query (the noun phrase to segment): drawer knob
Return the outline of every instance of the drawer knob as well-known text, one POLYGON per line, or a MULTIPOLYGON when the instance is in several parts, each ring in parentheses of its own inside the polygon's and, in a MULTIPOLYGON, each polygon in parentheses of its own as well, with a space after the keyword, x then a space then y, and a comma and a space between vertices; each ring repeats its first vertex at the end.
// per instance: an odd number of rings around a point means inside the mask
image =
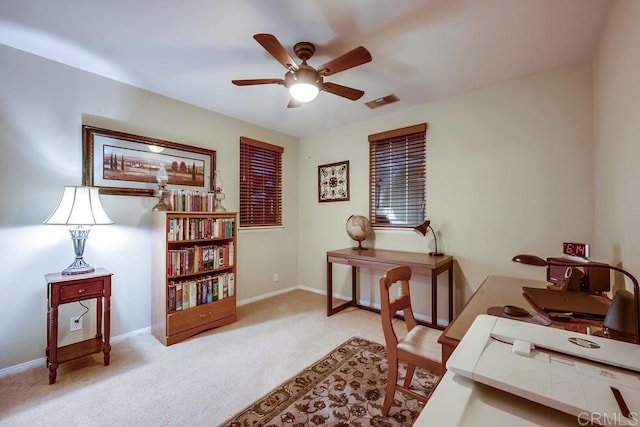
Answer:
POLYGON ((202 318, 208 317, 211 314, 209 313, 202 313, 204 314, 200 314, 199 317, 202 318))
POLYGON ((78 293, 80 294, 86 292, 86 289, 84 288, 80 288, 79 290, 78 288, 78 293))

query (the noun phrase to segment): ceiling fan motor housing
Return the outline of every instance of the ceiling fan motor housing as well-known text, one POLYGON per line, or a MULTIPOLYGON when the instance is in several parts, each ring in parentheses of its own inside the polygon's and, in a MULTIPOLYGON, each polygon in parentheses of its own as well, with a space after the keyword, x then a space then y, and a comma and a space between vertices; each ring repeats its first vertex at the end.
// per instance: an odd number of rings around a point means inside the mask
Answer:
POLYGON ((285 86, 289 88, 294 84, 299 83, 308 83, 314 85, 320 89, 323 83, 323 77, 313 68, 304 63, 302 63, 297 71, 290 71, 285 74, 285 86))
POLYGON ((306 61, 312 57, 315 52, 315 47, 312 43, 308 42, 299 42, 294 45, 294 52, 299 59, 306 61))

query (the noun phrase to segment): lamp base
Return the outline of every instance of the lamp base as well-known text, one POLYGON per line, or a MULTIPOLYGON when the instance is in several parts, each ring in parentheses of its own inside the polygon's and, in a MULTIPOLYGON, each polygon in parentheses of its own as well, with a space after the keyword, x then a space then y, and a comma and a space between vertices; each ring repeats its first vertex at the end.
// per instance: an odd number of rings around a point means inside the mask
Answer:
POLYGON ((82 258, 77 258, 72 264, 62 271, 62 275, 69 275, 84 274, 94 272, 95 268, 86 263, 82 258))
POLYGON ((167 205, 166 201, 170 194, 170 192, 162 185, 160 185, 157 191, 157 196, 159 199, 158 203, 152 208, 152 211, 170 211, 171 207, 167 205))
POLYGON ((429 252, 429 255, 432 256, 443 256, 446 255, 442 252, 429 252))
POLYGON ((217 190, 213 193, 215 193, 215 203, 213 211, 216 212, 225 212, 228 210, 222 206, 222 202, 225 198, 225 193, 224 193, 219 190, 217 190))

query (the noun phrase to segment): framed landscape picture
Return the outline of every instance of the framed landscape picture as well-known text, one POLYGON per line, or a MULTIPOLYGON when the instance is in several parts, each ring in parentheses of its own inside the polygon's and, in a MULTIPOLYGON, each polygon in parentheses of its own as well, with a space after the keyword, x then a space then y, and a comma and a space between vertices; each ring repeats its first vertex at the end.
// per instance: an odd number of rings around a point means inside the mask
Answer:
POLYGON ((100 188, 102 194, 142 196, 153 196, 157 187, 156 174, 161 165, 164 165, 169 177, 168 184, 178 188, 208 192, 213 188, 216 151, 112 130, 83 125, 83 185, 100 188))
POLYGON ((339 162, 327 164, 318 166, 318 202, 349 201, 349 161, 343 161, 339 162))

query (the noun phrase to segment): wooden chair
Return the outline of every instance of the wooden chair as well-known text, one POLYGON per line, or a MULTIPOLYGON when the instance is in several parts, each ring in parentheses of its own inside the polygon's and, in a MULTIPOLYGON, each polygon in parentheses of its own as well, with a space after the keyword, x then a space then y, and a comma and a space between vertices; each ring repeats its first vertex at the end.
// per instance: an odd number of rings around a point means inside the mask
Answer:
POLYGON ((382 410, 383 417, 387 415, 393 401, 394 395, 396 390, 409 395, 425 403, 429 399, 410 389, 410 386, 416 366, 421 367, 435 374, 442 376, 443 372, 441 361, 430 358, 428 348, 433 345, 433 338, 428 337, 430 329, 417 324, 411 306, 409 281, 411 277, 411 269, 405 265, 387 270, 384 276, 380 279, 381 311, 382 326, 386 344, 389 369, 388 378, 382 410), (404 313, 404 318, 408 333, 400 340, 394 329, 393 320, 394 315, 401 309, 404 313), (406 377, 402 386, 397 384, 398 374, 398 360, 402 360, 408 363, 406 377), (389 289, 395 282, 400 282, 401 288, 401 295, 391 302, 389 289))

